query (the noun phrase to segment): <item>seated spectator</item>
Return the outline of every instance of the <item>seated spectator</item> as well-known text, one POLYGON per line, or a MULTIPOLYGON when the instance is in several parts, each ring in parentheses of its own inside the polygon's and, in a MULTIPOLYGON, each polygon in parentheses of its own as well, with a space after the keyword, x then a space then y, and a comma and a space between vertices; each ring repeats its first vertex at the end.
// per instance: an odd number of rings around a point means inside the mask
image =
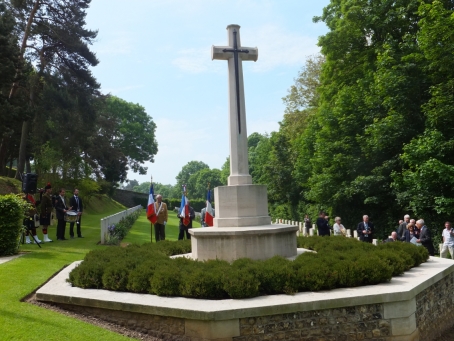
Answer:
POLYGON ((389 238, 384 242, 392 242, 399 241, 398 237, 397 232, 393 231, 390 238, 389 238))

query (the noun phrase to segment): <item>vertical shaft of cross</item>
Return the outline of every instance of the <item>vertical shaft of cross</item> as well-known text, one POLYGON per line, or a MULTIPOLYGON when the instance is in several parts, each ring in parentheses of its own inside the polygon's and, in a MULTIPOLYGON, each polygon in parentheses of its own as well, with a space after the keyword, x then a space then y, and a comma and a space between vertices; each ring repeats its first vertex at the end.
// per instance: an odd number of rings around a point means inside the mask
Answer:
POLYGON ((228 35, 228 46, 218 47, 212 46, 212 59, 228 60, 229 106, 229 126, 230 148, 230 175, 228 179, 228 185, 231 186, 252 184, 252 179, 249 173, 246 117, 242 61, 252 60, 256 61, 258 57, 258 53, 257 48, 250 48, 242 47, 240 37, 240 25, 230 25, 227 27, 228 35))

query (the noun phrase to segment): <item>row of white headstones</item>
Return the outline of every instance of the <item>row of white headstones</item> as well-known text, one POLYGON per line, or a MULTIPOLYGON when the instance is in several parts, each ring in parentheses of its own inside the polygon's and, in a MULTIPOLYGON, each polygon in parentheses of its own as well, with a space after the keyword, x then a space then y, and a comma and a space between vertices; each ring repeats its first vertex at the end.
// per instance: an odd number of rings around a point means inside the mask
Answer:
MULTIPOLYGON (((308 234, 306 233, 305 224, 302 222, 288 220, 282 219, 276 219, 275 224, 282 224, 298 226, 300 228, 299 229, 296 233, 297 236, 302 236, 306 237, 310 236, 314 236, 318 235, 318 229, 317 229, 315 224, 312 224, 312 228, 309 229, 309 233, 308 234)), ((358 233, 356 230, 353 230, 353 235, 352 237, 351 230, 352 229, 346 229, 346 235, 345 237, 351 238, 351 237, 355 238, 359 240, 358 233)), ((377 245, 379 240, 375 239, 374 238, 372 244, 377 245)), ((333 235, 333 230, 331 230, 331 235, 333 235)))

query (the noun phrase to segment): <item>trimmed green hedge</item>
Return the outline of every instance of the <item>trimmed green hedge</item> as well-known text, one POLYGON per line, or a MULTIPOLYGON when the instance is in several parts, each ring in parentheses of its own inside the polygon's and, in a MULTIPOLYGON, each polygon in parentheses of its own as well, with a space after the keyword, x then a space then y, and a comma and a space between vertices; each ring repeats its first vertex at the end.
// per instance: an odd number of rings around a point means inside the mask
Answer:
POLYGON ((0 256, 4 256, 16 254, 18 251, 18 243, 25 213, 29 206, 27 202, 20 198, 18 195, 10 194, 11 195, 0 196, 0 256))
POLYGON ((124 238, 127 234, 135 222, 141 214, 143 210, 137 210, 122 219, 116 224, 113 224, 108 227, 107 244, 112 245, 118 245, 124 238))
POLYGON ((225 261, 215 260, 200 262, 183 257, 172 259, 168 256, 190 252, 190 241, 171 242, 167 241, 139 246, 134 245, 124 248, 91 251, 85 258, 84 262, 72 271, 68 280, 72 285, 84 288, 101 288, 109 290, 156 294, 162 296, 175 296, 210 299, 245 298, 263 295, 325 290, 343 287, 352 287, 382 283, 427 260, 428 254, 425 248, 415 246, 409 243, 392 243, 376 246, 349 238, 301 237, 298 241, 298 246, 317 251, 304 253, 292 261, 279 256, 263 261, 254 261, 246 258, 236 260, 231 264, 225 261))

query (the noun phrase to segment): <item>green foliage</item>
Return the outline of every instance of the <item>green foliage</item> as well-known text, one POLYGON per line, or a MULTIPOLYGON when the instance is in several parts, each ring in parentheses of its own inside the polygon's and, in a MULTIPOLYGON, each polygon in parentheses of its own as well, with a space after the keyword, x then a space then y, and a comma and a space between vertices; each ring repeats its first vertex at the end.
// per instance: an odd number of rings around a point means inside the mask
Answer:
POLYGON ((29 206, 26 202, 16 195, 10 194, 11 195, 0 196, 0 256, 4 256, 16 254, 18 250, 18 243, 24 215, 29 206))
POLYGON ((204 168, 193 174, 189 177, 188 182, 187 191, 188 189, 188 195, 193 198, 204 198, 206 199, 208 187, 208 184, 210 184, 210 189, 217 187, 222 185, 221 176, 221 171, 218 169, 212 169, 204 168))
POLYGON ((155 135, 156 125, 150 116, 146 113, 145 108, 137 104, 131 103, 114 96, 109 96, 106 101, 106 111, 110 113, 111 117, 117 124, 114 134, 110 138, 112 146, 121 150, 128 160, 128 164, 134 172, 138 172, 145 175, 147 169, 140 165, 147 161, 154 162, 154 156, 158 150, 157 143, 155 139, 155 135))
POLYGON ((277 256, 264 261, 256 261, 246 258, 239 259, 230 264, 226 261, 214 260, 202 262, 189 259, 185 257, 168 258, 173 255, 189 253, 191 246, 190 241, 181 241, 175 242, 165 241, 153 244, 131 245, 125 248, 112 248, 101 251, 93 251, 86 255, 84 262, 71 272, 69 282, 76 286, 142 293, 150 293, 162 296, 176 296, 211 299, 236 298, 246 298, 280 293, 292 294, 297 292, 327 290, 340 287, 351 287, 376 284, 386 282, 428 259, 427 249, 407 243, 389 243, 377 246, 347 238, 301 237, 298 241, 298 246, 318 251, 303 253, 293 261, 277 256))
POLYGON ((122 219, 116 224, 109 225, 108 229, 107 244, 112 245, 118 245, 123 239, 127 234, 134 223, 140 215, 142 213, 141 210, 137 210, 122 219))
POLYGON ((319 39, 322 56, 309 58, 284 99, 286 110, 280 129, 269 136, 250 135, 249 156, 250 171, 254 182, 267 185, 270 211, 273 217, 302 221, 303 214, 308 213, 314 218, 318 210, 326 210, 330 216, 341 216, 345 226, 355 227, 363 214, 368 214, 375 225, 377 238, 385 238, 396 226, 397 219, 407 213, 414 217, 423 217, 431 228, 435 241, 440 235, 444 220, 454 218, 454 159, 453 155, 454 115, 454 64, 453 60, 454 12, 450 2, 437 1, 421 2, 416 0, 385 2, 339 0, 330 2, 316 21, 323 21, 330 31, 319 39))
MULTIPOLYGON (((199 161, 191 161, 186 164, 178 174, 176 177, 177 183, 175 186, 175 190, 178 192, 173 194, 177 197, 182 194, 181 190, 183 185, 187 185, 191 176, 192 175, 203 169, 209 169, 209 166, 203 162, 199 161)), ((191 192, 189 188, 188 187, 189 194, 191 197, 191 192)))

